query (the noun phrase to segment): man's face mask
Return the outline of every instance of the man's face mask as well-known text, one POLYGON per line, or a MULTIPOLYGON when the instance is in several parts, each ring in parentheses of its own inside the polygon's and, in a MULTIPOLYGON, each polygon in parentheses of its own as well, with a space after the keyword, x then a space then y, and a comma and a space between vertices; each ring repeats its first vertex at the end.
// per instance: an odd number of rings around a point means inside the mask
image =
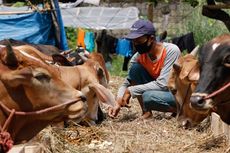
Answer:
POLYGON ((148 40, 146 41, 145 42, 141 44, 135 45, 134 46, 136 50, 139 54, 143 54, 149 52, 151 48, 152 44, 152 42, 149 46, 148 44, 148 40))

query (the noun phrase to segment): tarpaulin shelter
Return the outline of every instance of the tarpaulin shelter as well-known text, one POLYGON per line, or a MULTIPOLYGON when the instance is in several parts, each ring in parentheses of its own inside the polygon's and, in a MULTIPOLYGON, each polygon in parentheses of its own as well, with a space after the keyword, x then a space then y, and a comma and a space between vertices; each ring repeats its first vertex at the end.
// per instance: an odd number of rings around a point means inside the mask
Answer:
POLYGON ((63 18, 64 25, 68 27, 79 27, 84 28, 101 30, 102 29, 114 29, 112 30, 121 29, 129 29, 135 21, 139 19, 139 12, 138 8, 134 7, 128 7, 124 8, 118 7, 77 7, 73 8, 61 8, 61 11, 63 18))
POLYGON ((36 44, 40 44, 53 45, 57 47, 62 50, 67 50, 68 48, 66 36, 60 9, 59 7, 58 0, 50 0, 50 9, 42 10, 40 5, 32 9, 28 7, 9 7, 2 5, 0 7, 0 40, 10 38, 23 41, 30 43, 36 44))

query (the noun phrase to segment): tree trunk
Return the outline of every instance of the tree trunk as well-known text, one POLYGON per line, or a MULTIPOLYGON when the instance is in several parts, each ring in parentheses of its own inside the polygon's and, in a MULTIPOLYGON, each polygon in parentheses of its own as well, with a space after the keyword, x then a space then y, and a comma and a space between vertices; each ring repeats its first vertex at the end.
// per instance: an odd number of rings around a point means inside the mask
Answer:
POLYGON ((147 15, 149 20, 152 22, 153 22, 153 3, 149 3, 148 6, 148 15, 147 15))

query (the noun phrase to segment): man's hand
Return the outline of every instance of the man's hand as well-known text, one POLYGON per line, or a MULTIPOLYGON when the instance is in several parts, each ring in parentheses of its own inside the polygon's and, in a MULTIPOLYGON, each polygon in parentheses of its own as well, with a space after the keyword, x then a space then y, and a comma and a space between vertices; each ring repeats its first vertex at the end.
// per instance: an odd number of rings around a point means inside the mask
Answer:
POLYGON ((110 107, 108 111, 108 115, 113 118, 117 116, 119 112, 121 107, 131 107, 127 104, 129 104, 129 101, 131 97, 131 96, 130 92, 127 88, 122 98, 117 98, 116 103, 117 101, 117 105, 114 107, 110 107))
POLYGON ((119 105, 114 106, 116 107, 109 107, 108 114, 109 116, 113 118, 117 116, 120 110, 121 106, 119 105))

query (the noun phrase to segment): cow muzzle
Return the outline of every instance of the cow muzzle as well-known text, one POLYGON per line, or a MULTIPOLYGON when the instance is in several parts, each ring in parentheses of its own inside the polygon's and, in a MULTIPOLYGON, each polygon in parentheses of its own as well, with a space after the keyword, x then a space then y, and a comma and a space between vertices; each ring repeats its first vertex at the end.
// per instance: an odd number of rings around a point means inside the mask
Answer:
POLYGON ((86 97, 84 95, 80 96, 80 99, 75 102, 75 103, 71 105, 67 108, 68 118, 71 119, 75 119, 80 120, 85 117, 88 107, 86 101, 86 97))
POLYGON ((211 109, 213 108, 213 101, 210 97, 210 99, 205 99, 205 97, 209 94, 203 93, 193 93, 190 98, 190 103, 192 108, 200 113, 206 113, 211 109))
POLYGON ((179 123, 181 127, 185 129, 189 129, 193 127, 194 126, 192 122, 188 119, 184 119, 179 122, 179 123))

